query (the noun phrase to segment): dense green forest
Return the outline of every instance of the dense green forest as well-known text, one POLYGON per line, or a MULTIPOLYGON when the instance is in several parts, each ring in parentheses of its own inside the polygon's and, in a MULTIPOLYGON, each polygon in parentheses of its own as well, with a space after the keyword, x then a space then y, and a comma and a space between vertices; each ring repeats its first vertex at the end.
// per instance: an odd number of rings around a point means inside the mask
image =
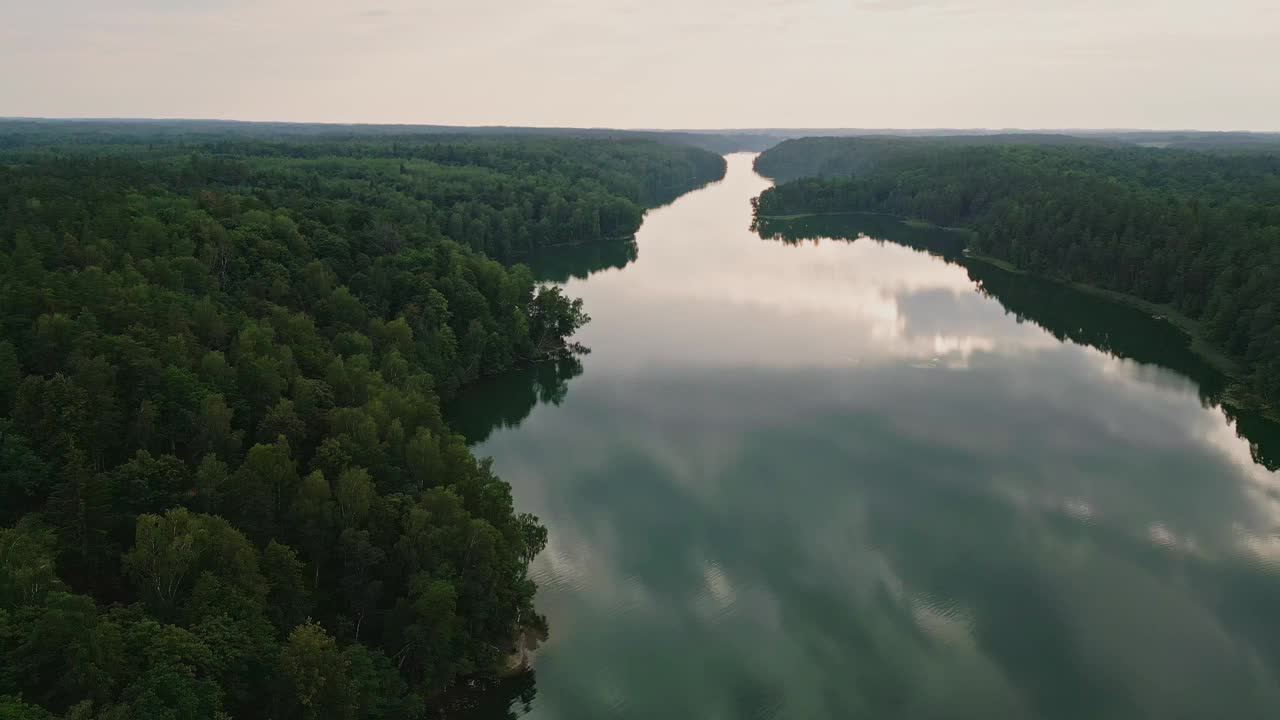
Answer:
POLYGON ((849 137, 849 132, 836 133, 832 136, 822 136, 794 137, 758 156, 755 166, 758 172, 779 182, 809 177, 844 176, 868 171, 882 160, 898 157, 905 152, 924 152, 928 150, 969 146, 1088 146, 1119 149, 1144 147, 1209 151, 1222 153, 1263 152, 1280 153, 1280 134, 1270 133, 1115 131, 1025 132, 996 134, 939 130, 921 131, 906 137, 899 131, 882 131, 862 137, 849 137))
POLYGON ((653 140, 668 144, 684 145, 719 153, 763 150, 782 140, 784 136, 759 132, 720 131, 624 130, 601 128, 566 128, 503 126, 475 127, 437 125, 256 122, 215 120, 114 119, 0 119, 0 148, 29 145, 72 144, 135 144, 139 142, 203 142, 231 139, 263 139, 293 141, 316 139, 336 140, 405 138, 412 140, 428 135, 453 139, 504 137, 613 140, 653 140))
POLYGON ((229 138, 200 143, 147 137, 108 145, 24 143, 0 153, 0 580, 0 717, 26 719, 409 718, 458 677, 491 672, 505 663, 518 628, 540 628, 526 567, 547 538, 536 518, 515 511, 508 487, 442 421, 441 402, 466 383, 537 359, 570 357, 569 337, 587 319, 580 302, 536 283, 526 266, 501 264, 544 245, 631 234, 647 206, 720 176, 724 160, 701 150, 643 140, 439 137, 296 141, 229 138))
POLYGON ((810 137, 788 140, 759 155, 753 164, 757 172, 780 183, 803 178, 822 177, 844 177, 866 173, 886 161, 912 154, 922 154, 961 147, 1018 146, 1075 146, 1080 145, 1121 146, 1121 142, 1104 138, 1085 138, 1065 135, 1043 134, 1005 134, 1001 135, 963 135, 921 138, 913 137, 875 136, 855 138, 841 137, 810 137))
POLYGON ((504 262, 525 257, 540 247, 631 236, 638 228, 645 208, 662 204, 723 175, 724 158, 708 151, 645 140, 571 140, 544 138, 442 136, 381 138, 284 140, 225 138, 202 143, 169 142, 164 136, 146 142, 20 146, 8 150, 7 158, 52 167, 68 156, 102 162, 118 161, 135 183, 170 184, 178 191, 210 187, 251 194, 272 206, 302 209, 329 227, 344 224, 347 231, 376 236, 383 245, 402 244, 404 235, 444 236, 504 262))
POLYGON ((1238 402, 1275 408, 1280 401, 1280 154, 1261 152, 1212 153, 1087 144, 986 143, 878 138, 786 142, 760 156, 758 166, 763 173, 783 178, 818 168, 829 177, 801 179, 769 189, 755 202, 758 217, 856 210, 882 212, 975 230, 969 249, 976 254, 1006 261, 1035 274, 1093 285, 1163 305, 1196 321, 1203 337, 1238 366, 1238 402), (822 161, 824 149, 835 151, 822 161))

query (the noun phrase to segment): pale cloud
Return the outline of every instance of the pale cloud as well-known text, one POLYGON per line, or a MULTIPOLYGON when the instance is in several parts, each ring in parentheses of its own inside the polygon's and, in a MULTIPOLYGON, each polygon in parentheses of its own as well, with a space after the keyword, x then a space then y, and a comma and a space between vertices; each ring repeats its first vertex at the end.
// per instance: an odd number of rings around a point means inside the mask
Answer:
POLYGON ((1194 127, 1208 129, 1278 129, 1280 94, 1269 90, 1270 75, 1280 64, 1280 27, 1272 0, 1127 0, 546 0, 385 0, 372 4, 314 0, 48 0, 40 3, 0 0, 0 115, 202 117, 312 121, 660 127, 1194 127))

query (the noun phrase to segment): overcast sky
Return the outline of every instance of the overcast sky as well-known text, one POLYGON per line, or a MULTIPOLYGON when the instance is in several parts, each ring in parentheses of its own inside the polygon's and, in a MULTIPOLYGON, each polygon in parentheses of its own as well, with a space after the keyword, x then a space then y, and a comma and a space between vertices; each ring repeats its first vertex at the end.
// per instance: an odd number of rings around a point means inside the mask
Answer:
POLYGON ((304 121, 692 128, 741 127, 1130 127, 1280 130, 1280 0, 368 0, 0 0, 0 116, 174 117, 304 121))

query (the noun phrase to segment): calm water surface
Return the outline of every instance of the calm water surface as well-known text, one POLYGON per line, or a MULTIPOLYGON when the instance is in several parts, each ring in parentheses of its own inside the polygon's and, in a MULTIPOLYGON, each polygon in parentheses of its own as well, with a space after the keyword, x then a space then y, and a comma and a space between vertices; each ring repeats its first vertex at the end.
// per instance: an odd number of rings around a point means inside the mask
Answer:
POLYGON ((512 680, 473 717, 598 718, 1280 718, 1280 476, 1274 471, 1275 429, 1254 419, 1230 417, 1212 401, 1222 384, 1168 324, 1060 287, 962 261, 943 235, 874 217, 826 220, 788 232, 828 239, 791 241, 752 233, 749 201, 769 184, 751 171, 751 155, 734 155, 726 179, 650 213, 635 243, 539 261, 545 275, 584 299, 594 320, 578 338, 594 350, 584 358, 507 375, 469 391, 452 419, 512 485, 518 507, 539 514, 550 530, 550 543, 533 568, 552 634, 536 655, 534 674, 512 680))

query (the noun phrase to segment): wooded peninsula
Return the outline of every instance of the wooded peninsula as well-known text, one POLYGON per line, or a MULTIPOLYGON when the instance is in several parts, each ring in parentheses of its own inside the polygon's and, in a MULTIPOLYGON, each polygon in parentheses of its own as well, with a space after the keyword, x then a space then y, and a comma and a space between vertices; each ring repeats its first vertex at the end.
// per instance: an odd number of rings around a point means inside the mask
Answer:
POLYGON ((545 246, 632 235, 647 209, 722 176, 725 160, 712 152, 656 139, 504 136, 188 137, 144 132, 79 136, 38 124, 0 138, 0 529, 0 717, 28 719, 413 718, 456 679, 503 668, 519 630, 542 629, 526 567, 547 541, 542 524, 514 508, 509 488, 442 420, 441 401, 477 378, 572 351, 565 340, 588 319, 579 301, 537 284, 521 260, 545 246))

